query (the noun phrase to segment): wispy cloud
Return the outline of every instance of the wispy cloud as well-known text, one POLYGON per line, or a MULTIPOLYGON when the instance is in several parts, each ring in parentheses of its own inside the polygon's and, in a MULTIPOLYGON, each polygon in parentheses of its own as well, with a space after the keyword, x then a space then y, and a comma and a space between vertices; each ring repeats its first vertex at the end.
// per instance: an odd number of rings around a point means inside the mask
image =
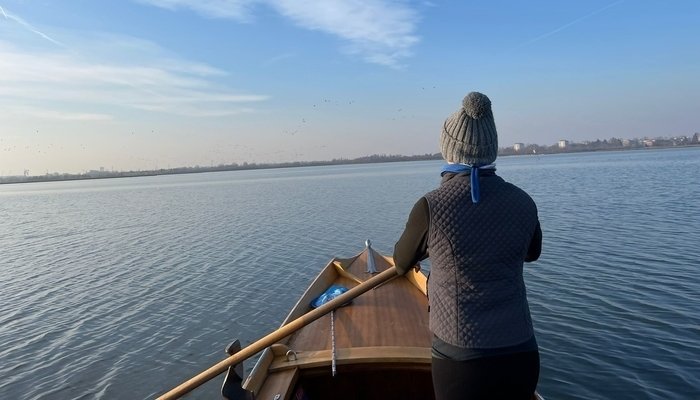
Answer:
POLYGON ((274 65, 295 57, 295 54, 291 53, 284 53, 273 57, 263 62, 263 65, 267 67, 268 66, 274 65))
POLYGON ((0 38, 0 105, 5 115, 34 117, 43 119, 94 121, 115 118, 119 113, 137 110, 198 117, 212 117, 254 112, 254 104, 267 100, 269 96, 260 94, 236 93, 227 89, 227 72, 203 63, 193 62, 171 54, 153 42, 130 37, 93 32, 62 32, 62 42, 42 32, 20 17, 0 6, 0 19, 11 23, 0 26, 12 42, 0 38))
POLYGON ((251 9, 255 3, 263 2, 261 0, 134 0, 139 3, 148 4, 171 10, 176 10, 182 8, 187 8, 195 11, 204 16, 215 18, 235 19, 241 21, 246 21, 250 19, 251 13, 251 9))
POLYGON ((618 0, 601 8, 596 10, 576 19, 542 35, 536 37, 523 43, 519 47, 523 47, 531 44, 551 36, 564 30, 582 21, 594 16, 625 1, 623 0, 618 0))
POLYGON ((6 117, 8 116, 19 115, 25 117, 53 120, 70 121, 103 121, 113 119, 112 115, 96 113, 88 113, 66 112, 57 110, 47 109, 25 106, 11 106, 3 109, 0 114, 6 117))
MULTIPOLYGON (((222 116, 253 112, 253 105, 268 99, 268 95, 231 92, 221 80, 228 76, 225 72, 207 65, 163 55, 144 57, 125 57, 128 61, 114 61, 90 58, 90 51, 69 51, 65 49, 41 50, 32 50, 0 40, 0 104, 6 109, 10 106, 14 107, 12 114, 64 120, 105 120, 113 117, 99 110, 108 109, 114 116, 124 111, 137 110, 200 117, 222 116)), ((101 36, 100 45, 116 47, 127 45, 133 48, 143 47, 144 43, 116 37, 110 42, 101 36)), ((148 44, 150 52, 136 51, 140 54, 153 54, 153 44, 148 44)))
POLYGON ((252 20, 255 5, 265 5, 291 21, 300 28, 322 32, 339 38, 345 42, 344 51, 360 57, 367 62, 393 67, 399 67, 402 61, 411 55, 411 48, 420 40, 415 32, 419 17, 418 12, 402 2, 383 0, 331 0, 315 1, 281 0, 139 0, 137 1, 172 10, 186 8, 208 17, 231 19, 243 22, 252 20))
POLYGON ((12 21, 18 24, 25 29, 33 33, 54 44, 60 46, 64 46, 62 43, 56 40, 44 33, 40 31, 36 28, 21 18, 8 12, 6 12, 4 8, 0 5, 0 11, 3 17, 7 20, 12 21))

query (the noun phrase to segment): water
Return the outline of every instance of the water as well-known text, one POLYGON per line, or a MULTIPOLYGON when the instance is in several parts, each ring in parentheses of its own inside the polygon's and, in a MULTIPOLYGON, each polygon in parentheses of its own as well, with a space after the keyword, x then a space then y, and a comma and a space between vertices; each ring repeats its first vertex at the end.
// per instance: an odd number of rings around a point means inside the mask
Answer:
MULTIPOLYGON (((371 238, 376 249, 389 254, 417 197, 438 185, 439 161, 285 169, 0 186, 0 399, 150 399, 224 358, 224 348, 234 337, 247 344, 277 327, 314 276, 332 256, 350 256, 361 250, 365 239, 371 238)), ((542 258, 526 267, 526 282, 543 361, 539 389, 548 399, 700 399, 700 279, 698 275, 700 231, 700 148, 499 158, 498 174, 528 191, 537 202, 544 233, 542 258)), ((219 377, 194 393, 193 398, 218 398, 219 377)))

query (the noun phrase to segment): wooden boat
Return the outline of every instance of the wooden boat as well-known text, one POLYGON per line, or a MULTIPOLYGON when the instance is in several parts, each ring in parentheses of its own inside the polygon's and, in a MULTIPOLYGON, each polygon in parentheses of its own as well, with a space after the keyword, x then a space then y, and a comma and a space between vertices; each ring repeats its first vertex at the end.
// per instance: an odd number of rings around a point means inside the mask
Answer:
MULTIPOLYGON (((311 323, 265 350, 243 385, 245 390, 254 394, 257 399, 376 399, 403 398, 429 399, 434 397, 430 369, 431 359, 431 335, 428 329, 428 306, 426 294, 426 279, 423 273, 412 270, 407 275, 388 281, 352 300, 349 305, 341 307, 311 323)), ((354 287, 371 277, 374 271, 379 272, 393 268, 392 260, 377 253, 369 245, 364 251, 352 258, 331 260, 316 278, 288 315, 283 325, 309 312, 311 302, 332 285, 340 285, 347 288, 354 287)))
MULTIPOLYGON (((227 348, 230 357, 163 395, 159 399, 177 398, 229 368, 221 390, 224 398, 234 400, 267 399, 276 400, 299 399, 434 399, 431 375, 431 335, 428 325, 427 279, 423 273, 413 269, 403 276, 396 275, 392 259, 375 252, 368 241, 366 249, 356 256, 349 258, 334 258, 322 270, 291 311, 279 329, 241 350, 238 340, 227 348), (333 285, 339 285, 350 290, 324 305, 312 310, 311 303, 333 285), (249 375, 243 380, 242 361, 256 354, 263 351, 249 375)), ((542 399, 536 393, 532 399, 542 399)))

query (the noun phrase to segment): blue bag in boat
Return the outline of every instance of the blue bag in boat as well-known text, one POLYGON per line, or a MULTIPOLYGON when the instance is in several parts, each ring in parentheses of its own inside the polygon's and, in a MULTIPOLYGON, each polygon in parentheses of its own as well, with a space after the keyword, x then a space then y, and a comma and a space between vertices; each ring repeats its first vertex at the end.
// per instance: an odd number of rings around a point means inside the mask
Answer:
MULTIPOLYGON (((330 301, 334 299, 344 293, 348 291, 348 289, 342 286, 338 285, 332 285, 327 289, 319 296, 310 303, 311 308, 317 308, 330 301)), ((350 304, 348 303, 343 305, 350 304)))

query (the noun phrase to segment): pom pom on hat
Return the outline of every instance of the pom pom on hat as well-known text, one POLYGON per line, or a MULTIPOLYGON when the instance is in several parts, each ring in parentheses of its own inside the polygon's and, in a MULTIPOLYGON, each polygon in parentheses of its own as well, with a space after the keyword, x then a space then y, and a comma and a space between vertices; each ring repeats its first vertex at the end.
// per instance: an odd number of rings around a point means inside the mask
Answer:
POLYGON ((465 164, 476 166, 488 165, 494 162, 497 156, 498 148, 497 132, 491 108, 491 100, 485 95, 478 92, 471 92, 464 97, 461 108, 445 120, 440 138, 440 148, 444 159, 449 162, 465 164))
POLYGON ((462 104, 465 111, 468 116, 474 119, 479 119, 485 113, 491 109, 491 104, 490 99, 486 96, 478 92, 472 92, 464 97, 462 104))

